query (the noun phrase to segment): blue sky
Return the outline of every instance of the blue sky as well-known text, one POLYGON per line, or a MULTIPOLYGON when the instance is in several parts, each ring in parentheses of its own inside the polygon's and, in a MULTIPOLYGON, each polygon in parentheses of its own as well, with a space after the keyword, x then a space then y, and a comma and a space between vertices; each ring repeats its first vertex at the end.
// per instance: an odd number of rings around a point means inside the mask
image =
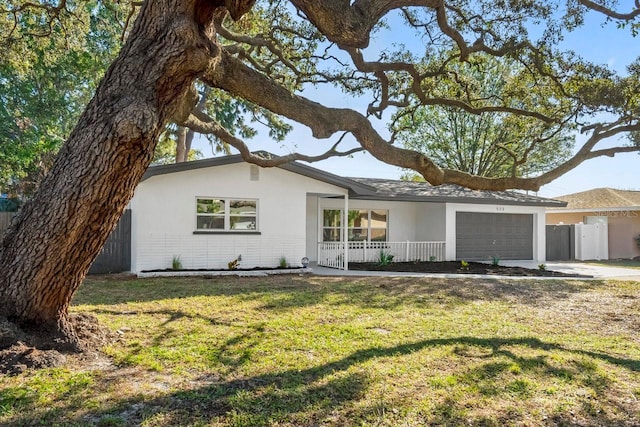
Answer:
MULTIPOLYGON (((640 55, 640 37, 633 38, 628 30, 617 29, 614 22, 604 25, 604 18, 596 13, 592 13, 586 16, 585 26, 576 32, 567 34, 560 48, 574 50, 584 58, 593 62, 607 64, 614 69, 623 73, 627 65, 640 55)), ((636 153, 624 153, 612 158, 600 158, 587 161, 572 171, 542 188, 538 195, 546 197, 553 197, 600 187, 640 190, 640 156, 636 153)), ((342 176, 372 177, 398 179, 403 171, 398 168, 381 162, 367 154, 359 153, 350 158, 335 158, 313 164, 313 166, 342 176)), ((309 130, 304 126, 296 125, 284 144, 279 144, 260 134, 255 138, 247 142, 252 150, 265 150, 278 154, 298 151, 307 154, 317 154, 327 149, 338 136, 326 141, 314 140, 309 130)), ((365 110, 368 100, 349 97, 339 92, 323 88, 319 90, 308 90, 303 94, 313 100, 332 106, 352 108, 361 112, 365 110)), ((207 157, 212 156, 212 151, 205 141, 200 141, 195 146, 207 157)), ((385 121, 380 121, 373 124, 384 135, 385 121)), ((585 137, 578 136, 576 141, 576 148, 585 137)), ((381 41, 385 44, 389 43, 388 39, 381 41)))

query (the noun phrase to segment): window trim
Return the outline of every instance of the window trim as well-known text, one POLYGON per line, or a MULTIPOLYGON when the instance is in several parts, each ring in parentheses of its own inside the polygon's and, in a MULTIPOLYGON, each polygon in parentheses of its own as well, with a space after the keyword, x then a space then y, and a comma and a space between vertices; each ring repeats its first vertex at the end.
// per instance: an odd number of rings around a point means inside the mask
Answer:
POLYGON ((205 196, 195 196, 195 221, 194 234, 261 234, 259 230, 259 199, 244 197, 227 197, 205 196), (224 215, 212 214, 198 213, 198 200, 219 200, 224 202, 224 215), (255 215, 245 215, 231 214, 231 203, 235 201, 250 201, 255 203, 255 215), (224 228, 208 229, 202 228, 198 228, 198 217, 224 217, 224 228), (244 217, 251 217, 255 216, 255 227, 251 229, 231 229, 231 217, 244 217))

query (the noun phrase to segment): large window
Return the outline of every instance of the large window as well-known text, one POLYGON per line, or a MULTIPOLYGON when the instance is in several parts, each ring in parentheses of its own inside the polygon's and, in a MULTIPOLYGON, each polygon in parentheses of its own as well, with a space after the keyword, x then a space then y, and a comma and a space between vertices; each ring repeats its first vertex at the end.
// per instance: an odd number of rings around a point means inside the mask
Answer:
POLYGON ((256 230, 257 218, 257 200, 248 200, 224 198, 196 198, 196 224, 197 230, 226 231, 251 231, 256 230))
MULTIPOLYGON (((348 241, 387 241, 388 210, 378 210, 360 209, 358 210, 349 210, 348 217, 348 241)), ((342 210, 338 209, 325 209, 323 212, 323 241, 341 241, 342 210)))

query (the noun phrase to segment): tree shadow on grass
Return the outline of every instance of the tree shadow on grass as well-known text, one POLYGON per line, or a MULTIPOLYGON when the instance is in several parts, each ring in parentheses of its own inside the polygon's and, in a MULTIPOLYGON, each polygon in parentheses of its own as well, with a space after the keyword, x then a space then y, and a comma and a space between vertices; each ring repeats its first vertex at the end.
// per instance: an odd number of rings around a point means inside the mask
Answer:
POLYGON ((207 296, 232 298, 241 301, 258 301, 261 309, 278 311, 321 304, 337 305, 345 303, 366 307, 390 309, 409 304, 424 306, 459 305, 481 300, 486 301, 502 301, 532 305, 545 304, 545 301, 565 299, 576 293, 591 291, 605 285, 600 281, 558 280, 512 280, 465 278, 460 279, 405 277, 369 277, 365 278, 309 276, 301 277, 277 276, 265 278, 181 278, 145 279, 125 281, 111 280, 88 280, 75 297, 74 304, 107 305, 207 296))
MULTIPOLYGON (((528 397, 527 382, 518 379, 507 384, 498 383, 495 378, 515 362, 524 372, 532 371, 556 378, 572 376, 577 385, 594 389, 597 395, 604 395, 611 386, 607 378, 599 378, 595 384, 591 375, 583 375, 597 369, 590 361, 571 361, 561 368, 547 360, 547 354, 539 352, 561 352, 570 356, 579 356, 608 363, 635 373, 640 371, 640 360, 620 357, 601 352, 567 348, 562 345, 528 337, 507 339, 462 337, 425 340, 388 347, 374 347, 356 351, 344 358, 302 370, 293 369, 245 377, 234 377, 224 380, 204 376, 196 388, 175 391, 152 397, 141 395, 119 400, 111 384, 121 379, 118 370, 96 374, 94 381, 75 384, 57 398, 66 402, 51 409, 35 408, 33 397, 21 392, 19 387, 6 389, 0 392, 0 405, 15 408, 16 412, 9 425, 55 424, 88 425, 138 425, 143 422, 162 426, 195 425, 215 422, 226 425, 260 426, 280 423, 288 425, 359 425, 373 422, 379 415, 374 402, 367 398, 364 404, 355 404, 365 398, 373 381, 371 371, 360 365, 379 358, 396 358, 434 347, 453 346, 456 354, 474 361, 486 359, 486 363, 470 363, 461 365, 458 380, 473 385, 479 394, 499 399, 503 395, 528 397), (83 402, 104 393, 112 398, 95 410, 83 406, 83 402), (533 357, 518 356, 514 351, 514 347, 537 351, 533 357), (503 363, 504 358, 513 363, 503 363)), ((423 422, 435 425, 454 425, 458 422, 491 425, 497 422, 495 418, 472 418, 450 397, 445 397, 430 414, 422 414, 423 422)), ((586 425, 623 425, 615 416, 604 413, 586 414, 586 425)), ((568 420, 567 414, 554 414, 558 420, 568 420)), ((508 424, 513 418, 502 420, 508 424)))
POLYGON ((138 356, 143 356, 149 347, 158 348, 169 348, 174 346, 174 340, 188 339, 192 331, 188 328, 193 327, 195 321, 203 321, 212 326, 222 326, 232 331, 232 336, 210 350, 208 358, 217 364, 229 368, 229 372, 251 361, 252 350, 259 342, 265 338, 265 325, 261 322, 246 323, 242 322, 232 322, 181 310, 169 309, 142 310, 138 312, 110 310, 106 309, 95 309, 91 313, 113 316, 134 316, 138 315, 153 316, 162 316, 167 319, 158 324, 159 329, 147 345, 133 344, 128 344, 128 353, 124 361, 131 362, 138 356), (174 328, 172 324, 183 320, 187 320, 183 324, 187 329, 174 328))

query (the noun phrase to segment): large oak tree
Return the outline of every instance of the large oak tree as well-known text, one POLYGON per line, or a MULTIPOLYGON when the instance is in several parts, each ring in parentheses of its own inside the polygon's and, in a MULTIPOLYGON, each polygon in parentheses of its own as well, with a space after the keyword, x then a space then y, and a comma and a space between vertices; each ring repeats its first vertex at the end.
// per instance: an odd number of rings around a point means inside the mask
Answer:
MULTIPOLYGON (((590 0, 562 3, 553 1, 377 0, 301 0, 256 2, 252 0, 150 0, 132 3, 131 17, 138 14, 118 57, 111 65, 34 197, 25 205, 0 244, 0 314, 25 327, 34 325, 51 333, 52 342, 76 346, 80 344, 67 312, 72 296, 126 206, 151 159, 159 136, 168 122, 211 135, 239 150, 245 159, 267 167, 297 159, 311 161, 365 149, 380 161, 417 171, 433 184, 451 183, 479 189, 500 190, 511 188, 536 190, 589 158, 639 150, 637 134, 640 129, 639 83, 640 63, 631 64, 627 75, 619 77, 605 67, 584 62, 571 53, 554 52, 553 46, 562 38, 562 27, 571 30, 579 26, 586 10, 595 10, 635 30, 640 10, 637 1, 630 12, 620 12, 590 0), (429 156, 393 145, 395 135, 385 139, 372 123, 390 112, 410 111, 424 105, 442 105, 475 114, 499 112, 535 121, 549 133, 569 127, 588 133, 586 141, 568 161, 537 176, 484 177, 437 166, 429 156), (213 100, 229 95, 251 106, 261 115, 286 119, 309 127, 316 139, 330 141, 324 154, 313 156, 295 153, 279 158, 265 158, 252 153, 247 143, 198 106, 198 85, 211 86, 213 100), (457 63, 468 61, 478 54, 509 58, 523 65, 521 83, 490 97, 482 96, 479 88, 455 71, 457 63), (367 111, 326 106, 305 97, 305 87, 324 84, 333 85, 351 96, 371 96, 367 111), (420 42, 420 49, 389 43, 384 50, 371 41, 373 37, 415 38, 420 42), (242 15, 278 11, 268 25, 243 25, 242 15), (598 142, 621 135, 632 135, 629 141, 599 149, 598 142), (359 146, 345 149, 339 145, 349 133, 359 146), (443 92, 439 88, 456 86, 459 90, 443 92)), ((14 54, 22 37, 41 38, 64 30, 79 15, 77 2, 2 1, 2 54, 14 54)))

